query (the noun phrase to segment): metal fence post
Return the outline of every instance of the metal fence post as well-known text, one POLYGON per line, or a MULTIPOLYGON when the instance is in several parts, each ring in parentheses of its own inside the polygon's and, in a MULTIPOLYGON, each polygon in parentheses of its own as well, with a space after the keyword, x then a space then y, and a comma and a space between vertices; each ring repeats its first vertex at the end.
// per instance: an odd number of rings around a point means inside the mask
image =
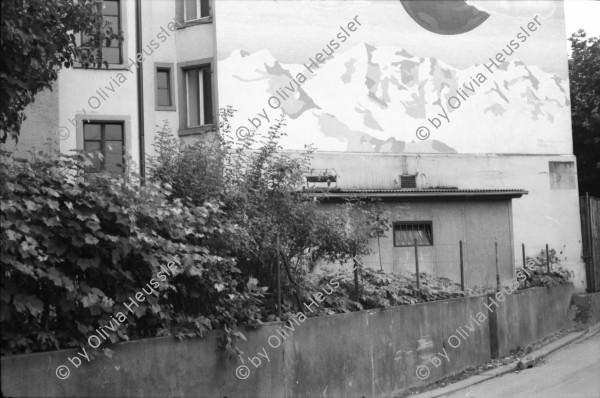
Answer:
POLYGON ((358 273, 358 264, 356 258, 356 253, 353 257, 354 270, 354 274, 355 294, 355 299, 358 303, 360 300, 360 295, 358 273))
POLYGON ((464 291, 465 289, 464 271, 463 252, 463 240, 459 241, 460 263, 460 268, 461 286, 461 290, 464 291))
POLYGON ((546 244, 546 252, 547 268, 547 272, 549 275, 550 271, 550 262, 549 253, 548 244, 546 244))
POLYGON ((496 240, 495 242, 495 257, 496 273, 497 291, 501 290, 500 289, 500 281, 498 263, 498 245, 496 240))
POLYGON ((278 316, 281 321, 281 307, 282 303, 281 296, 281 274, 280 251, 280 245, 279 234, 277 234, 277 270, 276 274, 277 278, 277 306, 278 316))
POLYGON ((419 270, 418 251, 417 239, 414 239, 415 258, 416 270, 416 278, 417 288, 420 292, 420 285, 419 270))
POLYGON ((525 250, 525 246, 526 245, 522 244, 522 255, 523 269, 526 269, 526 261, 525 250))

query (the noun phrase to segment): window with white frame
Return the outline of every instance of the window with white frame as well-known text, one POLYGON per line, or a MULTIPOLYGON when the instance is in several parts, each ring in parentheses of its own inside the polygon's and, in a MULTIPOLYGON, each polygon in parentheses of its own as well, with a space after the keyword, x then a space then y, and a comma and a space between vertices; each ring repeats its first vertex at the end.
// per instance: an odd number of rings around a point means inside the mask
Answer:
POLYGON ((213 124, 212 98, 211 75, 210 65, 204 65, 183 70, 184 76, 186 111, 187 118, 186 123, 186 128, 192 128, 213 124))
POLYGON ((210 9, 209 0, 180 0, 183 1, 183 14, 184 22, 193 21, 208 17, 210 16, 210 9))

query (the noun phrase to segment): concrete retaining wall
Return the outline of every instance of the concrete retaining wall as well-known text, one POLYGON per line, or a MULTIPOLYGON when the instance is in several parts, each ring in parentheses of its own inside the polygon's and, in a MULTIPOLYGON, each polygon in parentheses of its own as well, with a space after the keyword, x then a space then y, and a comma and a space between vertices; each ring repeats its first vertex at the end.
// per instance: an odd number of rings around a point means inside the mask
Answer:
MULTIPOLYGON (((410 387, 426 384, 469 367, 478 365, 490 359, 490 319, 478 322, 476 313, 488 315, 486 295, 307 319, 294 325, 293 332, 277 323, 245 330, 247 341, 239 344, 249 375, 244 381, 236 376, 237 361, 228 358, 217 345, 218 333, 212 332, 204 339, 187 339, 179 342, 171 338, 156 338, 118 344, 112 348, 114 353, 111 359, 101 356, 89 362, 83 358, 78 369, 67 360, 79 350, 64 350, 2 358, 2 392, 4 396, 117 397, 157 396, 166 397, 333 397, 386 396, 410 387), (68 365, 71 375, 65 380, 59 380, 54 373, 58 365, 68 365)), ((513 294, 497 312, 501 352, 514 346, 527 344, 554 332, 562 325, 561 318, 570 301, 570 292, 574 289, 570 285, 550 289, 540 288, 513 294)))
POLYGON ((590 327, 600 322, 600 292, 594 293, 572 295, 572 321, 575 327, 590 327))
POLYGON ((504 295, 504 301, 499 301, 494 295, 490 295, 490 299, 494 299, 498 305, 489 304, 494 311, 497 322, 497 334, 492 333, 490 338, 491 342, 492 357, 501 357, 506 356, 519 347, 525 347, 550 335, 559 330, 570 326, 569 313, 569 308, 574 288, 570 283, 550 288, 545 286, 518 291, 510 295, 504 295))

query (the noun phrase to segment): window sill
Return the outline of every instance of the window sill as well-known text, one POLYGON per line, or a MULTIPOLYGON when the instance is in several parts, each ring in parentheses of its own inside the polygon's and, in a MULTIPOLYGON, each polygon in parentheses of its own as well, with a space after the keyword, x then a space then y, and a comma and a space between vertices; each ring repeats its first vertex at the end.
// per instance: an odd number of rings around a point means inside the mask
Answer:
POLYGON ((206 133, 206 132, 214 130, 214 126, 215 125, 211 124, 210 125, 200 126, 199 127, 187 128, 179 129, 178 131, 178 135, 181 136, 186 136, 190 135, 206 133))
POLYGON ((198 25, 208 24, 213 22, 213 20, 212 16, 207 16, 209 17, 205 17, 195 20, 194 20, 179 22, 177 28, 178 30, 187 28, 188 27, 198 25))
POLYGON ((109 172, 103 169, 101 170, 87 170, 86 168, 85 173, 85 178, 87 178, 91 181, 93 182, 97 181, 98 178, 103 177, 118 178, 122 178, 125 176, 125 172, 109 172))
MULTIPOLYGON (((394 245, 394 248, 414 248, 414 245, 394 245)), ((431 244, 417 244, 418 247, 432 247, 435 245, 431 244)))
POLYGON ((101 71, 122 70, 131 70, 127 67, 130 65, 124 64, 109 64, 107 69, 104 65, 101 68, 91 67, 86 68, 82 66, 78 65, 74 65, 73 64, 72 69, 77 70, 88 70, 101 71))
POLYGON ((176 107, 175 105, 169 106, 165 106, 155 105, 155 111, 176 111, 176 107))

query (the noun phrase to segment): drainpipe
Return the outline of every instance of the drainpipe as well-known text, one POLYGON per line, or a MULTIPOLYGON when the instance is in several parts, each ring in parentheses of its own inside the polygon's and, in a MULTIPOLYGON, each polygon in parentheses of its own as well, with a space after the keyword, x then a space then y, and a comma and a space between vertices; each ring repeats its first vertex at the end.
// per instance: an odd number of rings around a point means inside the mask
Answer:
MULTIPOLYGON (((137 94, 138 116, 138 127, 139 155, 140 175, 141 185, 145 184, 145 147, 144 124, 143 72, 143 62, 138 62, 139 67, 137 75, 137 94)), ((141 13, 142 11, 141 0, 136 0, 136 56, 142 52, 142 17, 141 13)))

